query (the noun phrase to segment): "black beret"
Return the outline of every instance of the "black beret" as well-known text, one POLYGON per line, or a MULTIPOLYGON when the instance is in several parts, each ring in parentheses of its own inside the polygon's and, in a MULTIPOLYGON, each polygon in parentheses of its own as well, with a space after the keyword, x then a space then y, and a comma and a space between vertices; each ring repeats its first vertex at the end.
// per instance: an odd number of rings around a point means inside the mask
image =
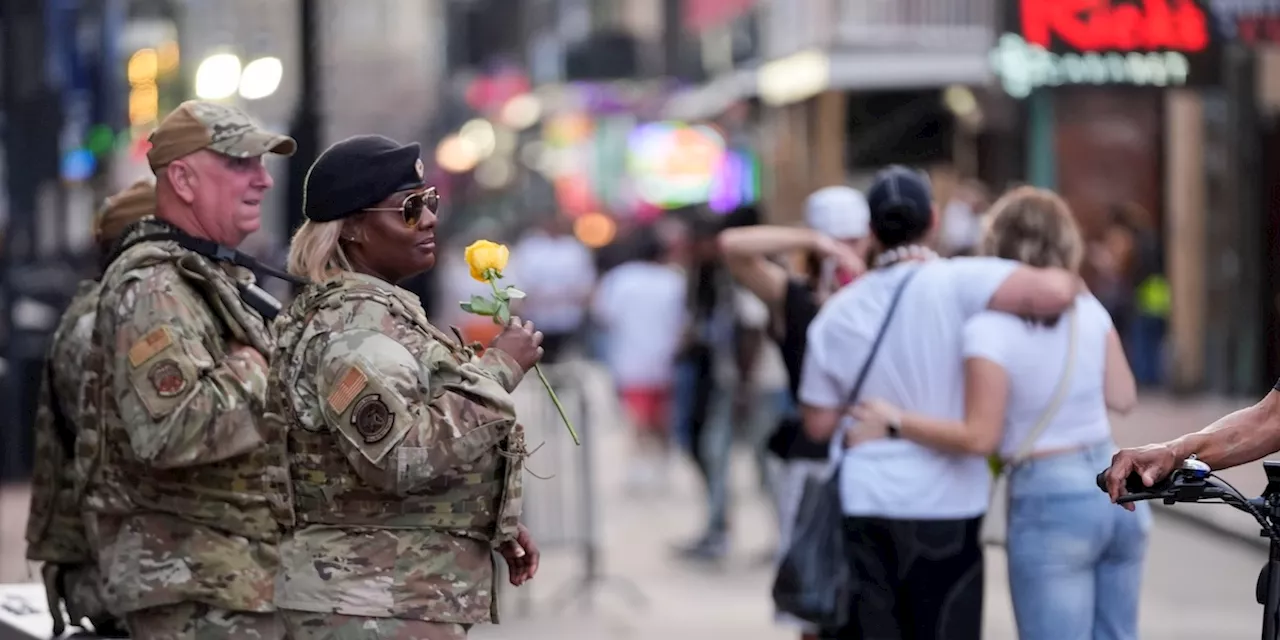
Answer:
POLYGON ((331 146, 318 157, 309 170, 304 185, 303 213, 307 219, 317 222, 325 222, 343 219, 375 204, 396 192, 424 187, 424 168, 418 143, 402 145, 387 137, 376 135, 362 135, 345 139, 331 146))

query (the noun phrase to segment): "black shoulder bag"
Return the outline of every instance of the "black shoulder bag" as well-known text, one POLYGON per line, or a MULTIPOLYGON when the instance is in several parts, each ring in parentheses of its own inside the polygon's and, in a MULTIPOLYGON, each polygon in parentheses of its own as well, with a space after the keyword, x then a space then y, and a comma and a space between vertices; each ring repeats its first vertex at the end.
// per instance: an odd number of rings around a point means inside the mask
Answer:
MULTIPOLYGON (((857 576, 852 575, 847 558, 842 526, 843 514, 840 497, 840 478, 841 456, 831 467, 825 477, 812 477, 807 479, 796 517, 792 538, 779 566, 772 590, 772 596, 777 610, 814 624, 823 629, 841 629, 849 623, 850 605, 857 588, 857 576)), ((918 271, 918 267, 897 286, 888 310, 841 414, 855 403, 907 285, 918 271)))

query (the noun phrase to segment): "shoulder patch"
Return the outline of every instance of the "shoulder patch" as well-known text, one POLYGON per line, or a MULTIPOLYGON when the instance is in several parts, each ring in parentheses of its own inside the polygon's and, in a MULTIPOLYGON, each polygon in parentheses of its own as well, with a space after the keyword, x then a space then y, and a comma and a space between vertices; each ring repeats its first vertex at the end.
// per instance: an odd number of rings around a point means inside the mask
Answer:
POLYGON ((378 394, 371 394, 360 399, 356 404, 352 412, 351 419, 353 425, 365 442, 371 444, 381 441, 390 433, 395 421, 395 416, 378 394))
POLYGON ((348 367, 346 371, 341 377, 327 398, 327 402, 337 415, 344 414, 352 402, 367 386, 368 380, 364 372, 357 366, 352 365, 348 367))
POLYGON ((154 329, 135 342, 129 349, 128 354, 130 365, 135 368, 143 364, 165 349, 173 344, 172 333, 167 325, 154 329))
POLYGON ((184 373, 176 361, 172 359, 164 359, 151 366, 147 376, 155 392, 162 398, 171 398, 182 394, 188 386, 188 382, 184 373))

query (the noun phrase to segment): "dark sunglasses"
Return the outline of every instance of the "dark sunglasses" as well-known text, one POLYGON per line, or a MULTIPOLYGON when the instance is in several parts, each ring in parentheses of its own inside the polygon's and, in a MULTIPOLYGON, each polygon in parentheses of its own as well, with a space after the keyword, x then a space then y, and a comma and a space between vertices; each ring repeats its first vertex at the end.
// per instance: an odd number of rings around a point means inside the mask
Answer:
POLYGON ((415 227, 419 223, 424 208, 434 214, 438 211, 440 199, 436 187, 429 187, 423 192, 410 193, 404 200, 399 208, 369 208, 365 211, 398 211, 402 213, 405 224, 409 227, 415 227))

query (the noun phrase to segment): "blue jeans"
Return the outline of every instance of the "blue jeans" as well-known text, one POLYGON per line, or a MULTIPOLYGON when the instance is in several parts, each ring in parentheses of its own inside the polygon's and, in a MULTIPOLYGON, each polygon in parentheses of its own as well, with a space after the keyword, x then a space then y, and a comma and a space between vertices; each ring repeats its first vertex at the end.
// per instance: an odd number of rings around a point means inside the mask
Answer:
POLYGON ((1141 503, 1133 514, 1115 505, 1095 485, 1096 474, 1108 466, 1115 446, 1110 441, 1084 450, 1032 460, 1015 470, 1010 480, 1010 505, 1008 549, 1009 580, 1019 635, 1022 640, 1136 640, 1138 636, 1138 609, 1143 565, 1151 519, 1149 507, 1141 503))

